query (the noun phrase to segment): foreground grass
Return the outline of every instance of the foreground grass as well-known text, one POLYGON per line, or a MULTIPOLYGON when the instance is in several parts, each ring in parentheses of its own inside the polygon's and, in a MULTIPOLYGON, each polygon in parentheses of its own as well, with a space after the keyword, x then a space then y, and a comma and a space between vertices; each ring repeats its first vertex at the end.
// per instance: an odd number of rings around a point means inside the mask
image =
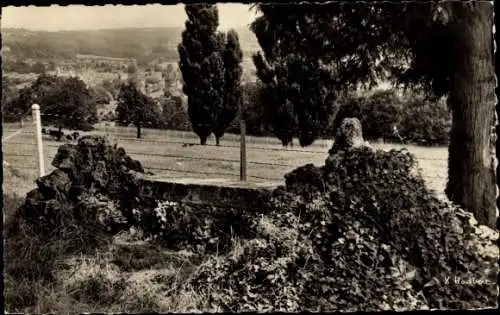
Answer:
POLYGON ((29 179, 30 175, 37 176, 35 171, 31 174, 10 166, 4 168, 4 186, 3 203, 4 225, 4 300, 5 310, 9 312, 36 313, 52 313, 109 312, 190 312, 197 311, 200 307, 206 310, 210 307, 204 304, 204 296, 194 293, 194 288, 184 287, 180 290, 199 265, 203 262, 203 258, 190 256, 186 253, 164 250, 150 242, 138 241, 140 233, 132 231, 122 233, 111 238, 88 226, 70 225, 53 232, 49 237, 42 238, 29 228, 23 221, 16 218, 14 214, 23 201, 26 192, 34 188, 34 181, 29 179))
MULTIPOLYGON (((4 260, 5 264, 5 289, 4 293, 5 309, 10 312, 37 313, 117 312, 191 312, 204 305, 203 297, 184 287, 179 290, 203 260, 181 252, 176 252, 160 249, 152 243, 137 241, 136 234, 130 232, 122 233, 112 238, 94 231, 90 227, 69 226, 57 231, 47 238, 40 238, 25 224, 10 216, 6 223, 5 250, 4 260)), ((12 213, 22 199, 4 195, 6 212, 12 213)), ((209 309, 207 304, 203 309, 209 309)))

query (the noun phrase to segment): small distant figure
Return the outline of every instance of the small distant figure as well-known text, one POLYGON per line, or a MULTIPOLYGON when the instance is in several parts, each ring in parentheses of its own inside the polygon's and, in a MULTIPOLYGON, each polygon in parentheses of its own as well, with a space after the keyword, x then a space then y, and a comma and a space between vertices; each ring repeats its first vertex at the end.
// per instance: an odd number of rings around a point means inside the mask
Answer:
POLYGON ((79 136, 79 132, 76 132, 76 131, 72 133, 73 139, 74 140, 78 140, 79 136))
POLYGON ((394 135, 395 135, 400 139, 401 143, 406 144, 406 142, 404 138, 400 135, 396 125, 393 126, 393 131, 394 135))

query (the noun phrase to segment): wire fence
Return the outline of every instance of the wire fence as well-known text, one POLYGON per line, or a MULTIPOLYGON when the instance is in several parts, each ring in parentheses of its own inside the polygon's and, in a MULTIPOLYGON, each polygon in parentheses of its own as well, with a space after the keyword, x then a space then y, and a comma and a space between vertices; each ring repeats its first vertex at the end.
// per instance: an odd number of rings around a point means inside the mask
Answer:
MULTIPOLYGON (((209 139, 208 145, 200 145, 197 136, 191 132, 143 128, 141 140, 135 137, 136 131, 135 127, 125 127, 110 123, 100 123, 90 132, 79 132, 80 136, 85 135, 97 135, 106 136, 110 142, 124 148, 128 155, 141 162, 145 170, 156 175, 168 177, 183 177, 187 176, 201 178, 211 177, 216 178, 235 179, 240 176, 240 155, 239 135, 225 134, 218 146, 214 144, 214 139, 209 139)), ((246 157, 248 181, 264 181, 283 182, 285 174, 297 167, 309 163, 323 165, 333 141, 320 139, 308 147, 283 147, 279 140, 267 137, 246 136, 247 159, 246 157)), ((35 180, 37 167, 36 130, 33 120, 28 115, 23 118, 23 128, 19 122, 3 123, 2 148, 3 146, 4 170, 6 166, 26 171, 35 180)), ((376 149, 399 149, 405 147, 417 157, 425 179, 437 190, 443 190, 447 175, 447 148, 439 147, 428 147, 406 146, 402 144, 372 143, 376 149)), ((66 142, 76 143, 74 139, 67 140, 64 136, 60 142, 46 133, 43 137, 44 160, 48 173, 54 169, 51 164, 59 146, 66 142)), ((46 129, 57 130, 47 126, 46 129)), ((45 115, 41 114, 43 122, 45 115)), ((63 130, 66 134, 69 130, 63 130)))

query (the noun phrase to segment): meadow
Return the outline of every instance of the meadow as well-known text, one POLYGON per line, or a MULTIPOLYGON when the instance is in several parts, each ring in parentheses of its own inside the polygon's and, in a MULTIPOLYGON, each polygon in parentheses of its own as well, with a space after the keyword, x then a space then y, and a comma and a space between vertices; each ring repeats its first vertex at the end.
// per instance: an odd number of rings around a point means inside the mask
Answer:
MULTIPOLYGON (((103 135, 108 137, 109 141, 123 147, 129 155, 140 161, 146 171, 165 178, 222 178, 235 180, 239 179, 240 161, 240 135, 227 134, 222 138, 220 147, 214 146, 215 140, 211 138, 206 146, 198 145, 199 141, 194 133, 168 130, 143 129, 143 139, 136 139, 136 129, 132 127, 117 127, 101 124, 93 131, 86 134, 103 135)), ((330 140, 319 140, 309 147, 301 148, 296 139, 294 147, 283 148, 276 138, 246 136, 247 174, 249 182, 259 182, 284 183, 284 175, 299 166, 309 163, 323 165, 332 143, 330 140)), ((36 148, 34 134, 34 126, 28 124, 20 134, 12 136, 19 128, 19 124, 4 124, 4 136, 3 148, 4 160, 8 162, 10 167, 26 178, 26 182, 20 185, 5 172, 4 187, 8 193, 10 184, 16 184, 16 192, 22 194, 33 188, 37 173, 36 148)), ((443 194, 447 175, 447 147, 424 147, 390 143, 370 143, 374 148, 386 150, 405 148, 416 156, 427 184, 439 194, 443 194)), ((53 170, 51 162, 59 147, 62 143, 44 135, 43 139, 46 173, 53 170)))

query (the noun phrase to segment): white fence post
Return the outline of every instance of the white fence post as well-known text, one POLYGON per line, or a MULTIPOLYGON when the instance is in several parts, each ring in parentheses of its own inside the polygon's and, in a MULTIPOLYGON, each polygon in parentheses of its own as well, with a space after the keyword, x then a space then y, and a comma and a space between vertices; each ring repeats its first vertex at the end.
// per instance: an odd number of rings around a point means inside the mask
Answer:
POLYGON ((44 159, 43 148, 42 136, 41 127, 40 106, 37 104, 33 104, 32 107, 32 111, 33 119, 35 122, 35 131, 37 150, 38 168, 39 172, 39 176, 41 177, 45 175, 44 159))

